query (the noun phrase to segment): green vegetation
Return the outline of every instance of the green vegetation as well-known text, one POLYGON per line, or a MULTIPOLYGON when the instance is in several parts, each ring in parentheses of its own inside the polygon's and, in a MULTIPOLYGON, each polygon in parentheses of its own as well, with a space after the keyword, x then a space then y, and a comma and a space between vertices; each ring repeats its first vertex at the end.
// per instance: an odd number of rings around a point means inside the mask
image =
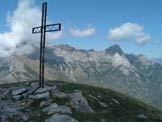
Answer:
POLYGON ((51 81, 46 84, 51 85, 57 84, 61 86, 61 90, 68 93, 75 91, 73 90, 78 90, 82 91, 83 95, 84 95, 95 112, 96 113, 83 113, 75 111, 73 113, 73 117, 80 121, 81 122, 86 122, 90 121, 95 122, 99 122, 103 120, 107 122, 137 122, 136 118, 139 114, 143 114, 147 117, 148 121, 146 122, 162 122, 162 120, 160 120, 159 116, 162 115, 162 112, 158 110, 153 107, 149 106, 146 104, 130 97, 116 92, 108 89, 106 89, 95 87, 84 85, 71 83, 56 81, 51 81), (103 106, 98 103, 101 102, 107 105, 103 107, 103 106))

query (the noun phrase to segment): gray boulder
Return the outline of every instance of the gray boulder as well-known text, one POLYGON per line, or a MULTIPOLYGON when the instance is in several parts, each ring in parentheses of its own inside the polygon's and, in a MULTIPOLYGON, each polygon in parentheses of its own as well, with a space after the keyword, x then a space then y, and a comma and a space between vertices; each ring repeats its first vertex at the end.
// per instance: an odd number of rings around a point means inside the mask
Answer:
POLYGON ((27 94, 30 95, 35 93, 35 91, 39 88, 35 86, 30 86, 32 87, 29 87, 27 94))
POLYGON ((67 115, 55 114, 53 115, 49 118, 44 121, 46 122, 78 122, 78 121, 71 117, 67 115))
POLYGON ((81 92, 77 91, 78 92, 70 93, 68 94, 70 101, 71 106, 73 106, 77 111, 84 112, 94 112, 92 108, 89 106, 88 102, 84 96, 83 96, 81 92))
POLYGON ((29 96, 30 99, 37 100, 38 99, 42 99, 46 100, 50 98, 50 96, 49 92, 45 92, 45 93, 38 94, 30 95, 29 96))
POLYGON ((20 88, 18 89, 12 90, 11 94, 14 96, 15 95, 19 95, 24 93, 27 92, 27 88, 20 88))
POLYGON ((53 98, 60 98, 61 99, 68 98, 68 95, 63 92, 59 91, 55 92, 52 92, 51 95, 53 98))
POLYGON ((48 115, 56 113, 69 114, 73 113, 72 112, 70 108, 66 106, 60 106, 55 103, 54 103, 49 106, 43 109, 42 111, 47 113, 48 115))
POLYGON ((52 87, 43 87, 45 88, 40 88, 35 91, 35 94, 39 94, 51 91, 52 89, 52 87))

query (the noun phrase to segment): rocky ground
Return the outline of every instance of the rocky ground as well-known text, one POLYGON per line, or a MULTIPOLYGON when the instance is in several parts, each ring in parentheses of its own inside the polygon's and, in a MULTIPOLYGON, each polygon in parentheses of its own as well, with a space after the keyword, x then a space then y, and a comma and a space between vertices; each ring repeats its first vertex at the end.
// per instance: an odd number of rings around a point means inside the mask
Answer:
POLYGON ((116 93, 107 89, 104 89, 87 86, 76 84, 72 84, 64 82, 57 82, 52 81, 46 83, 45 88, 37 88, 37 82, 30 82, 2 85, 0 87, 0 122, 162 122, 162 113, 155 109, 135 100, 121 94, 116 93))

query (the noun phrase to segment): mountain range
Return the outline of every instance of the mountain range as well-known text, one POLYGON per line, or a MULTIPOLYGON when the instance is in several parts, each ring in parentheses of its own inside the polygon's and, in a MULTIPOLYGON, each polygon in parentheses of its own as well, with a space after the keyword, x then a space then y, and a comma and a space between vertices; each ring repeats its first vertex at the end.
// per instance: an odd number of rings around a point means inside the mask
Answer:
MULTIPOLYGON (((162 92, 162 65, 150 59, 143 55, 125 54, 127 53, 123 52, 119 45, 114 45, 106 49, 101 51, 89 50, 76 49, 68 45, 60 45, 54 46, 54 45, 46 48, 45 55, 45 76, 46 80, 57 80, 66 81, 85 84, 107 88, 109 88, 128 95, 132 96, 156 107, 162 108, 162 100, 161 96, 162 92)), ((34 80, 38 80, 39 74, 39 49, 36 49, 32 54, 26 55, 14 55, 5 58, 1 58, 0 63, 0 84, 34 80)))
POLYGON ((162 64, 162 58, 153 58, 153 60, 154 62, 162 64))

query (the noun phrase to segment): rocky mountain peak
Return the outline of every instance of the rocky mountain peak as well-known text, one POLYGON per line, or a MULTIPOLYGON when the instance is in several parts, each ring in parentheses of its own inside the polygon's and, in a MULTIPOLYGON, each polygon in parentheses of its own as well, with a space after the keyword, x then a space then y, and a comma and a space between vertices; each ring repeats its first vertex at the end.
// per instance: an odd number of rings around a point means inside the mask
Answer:
POLYGON ((125 54, 124 53, 120 47, 120 46, 116 44, 109 47, 110 48, 105 49, 106 54, 113 55, 115 55, 117 53, 121 55, 125 54))
POLYGON ((57 47, 63 50, 69 51, 73 51, 77 50, 73 47, 67 44, 60 44, 62 45, 57 45, 57 47))

